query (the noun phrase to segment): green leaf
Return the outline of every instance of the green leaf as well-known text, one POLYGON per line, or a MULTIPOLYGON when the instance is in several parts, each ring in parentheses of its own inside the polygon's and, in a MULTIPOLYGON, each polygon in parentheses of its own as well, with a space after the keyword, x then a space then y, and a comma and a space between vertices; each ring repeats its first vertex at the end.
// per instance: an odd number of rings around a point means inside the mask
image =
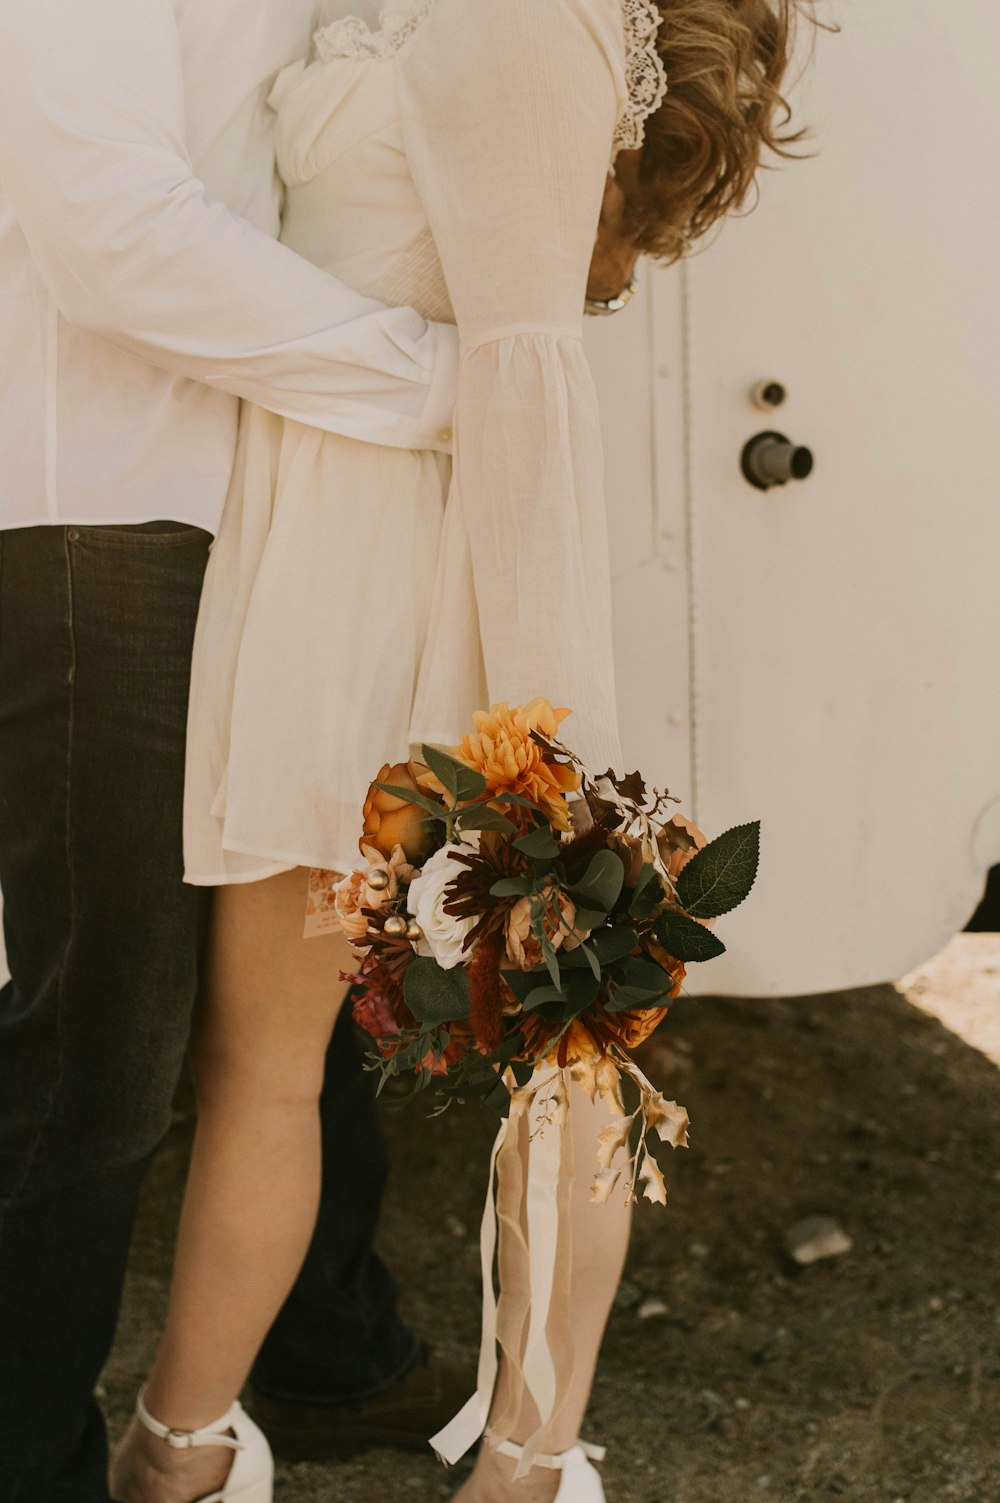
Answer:
POLYGON ((608 966, 632 954, 636 949, 638 944, 635 933, 626 926, 613 926, 595 930, 589 942, 602 966, 608 966))
POLYGON ((560 962, 562 970, 586 970, 591 969, 591 957, 587 952, 587 946, 582 944, 569 951, 564 947, 560 952, 560 962))
POLYGON ((727 913, 744 901, 752 888, 758 869, 760 823, 751 822, 726 831, 697 853, 683 868, 677 882, 677 897, 686 912, 695 918, 711 918, 727 913))
POLYGON ((376 781, 374 786, 403 800, 413 804, 425 810, 435 818, 443 820, 447 819, 447 814, 439 802, 435 801, 420 791, 412 790, 376 781))
POLYGON ((470 1002, 467 973, 462 965, 443 970, 432 958, 417 956, 407 967, 404 979, 404 998, 409 1009, 420 1022, 437 1024, 468 1018, 470 1010, 470 1002))
POLYGON ((458 786, 456 773, 459 765, 454 758, 432 746, 425 744, 421 748, 424 761, 449 793, 454 797, 457 793, 458 786))
POLYGON ((564 990, 568 999, 565 1016, 567 1021, 590 1006, 596 999, 603 983, 602 976, 588 971, 574 971, 564 980, 564 990))
POLYGON ((507 791, 503 791, 495 795, 495 802, 510 803, 531 810, 539 814, 544 813, 535 802, 522 795, 518 795, 507 791))
POLYGON ((588 908, 577 905, 574 920, 574 931, 577 935, 581 936, 588 931, 592 931, 607 923, 607 913, 602 910, 588 908))
POLYGON ((599 958, 590 945, 586 943, 580 946, 580 951, 583 955, 592 975, 600 981, 601 973, 601 964, 599 958))
POLYGON ((618 985, 613 985, 609 990, 608 1000, 605 1004, 605 1009, 610 1013, 639 1010, 650 1010, 664 1005, 669 1000, 669 990, 651 994, 648 990, 618 985))
POLYGON ((495 896, 502 897, 518 895, 523 896, 531 895, 533 889, 533 880, 529 875, 520 877, 508 877, 499 879, 491 885, 490 893, 495 896))
POLYGON ((553 1002, 565 1003, 568 999, 563 989, 555 985, 536 986, 525 1000, 523 1006, 525 1011, 531 1011, 536 1009, 544 1003, 553 1002))
POLYGON ((461 811, 456 817, 455 826, 463 831, 474 830, 489 830, 510 833, 516 829, 516 825, 499 811, 488 805, 472 806, 466 811, 461 811))
POLYGON ((561 983, 560 969, 556 953, 549 939, 543 932, 540 941, 544 960, 554 986, 559 987, 561 983))
POLYGON ((657 938, 671 956, 682 962, 695 963, 711 960, 725 953, 725 945, 704 925, 675 910, 668 910, 659 917, 654 931, 657 938))
POLYGON ((542 966, 526 971, 503 971, 503 979, 507 985, 522 1004, 528 995, 541 984, 541 977, 548 975, 546 967, 542 966))
POLYGON ((475 769, 469 767, 454 757, 426 743, 422 748, 423 757, 427 765, 457 802, 465 802, 481 796, 485 792, 487 785, 485 777, 475 769))
POLYGON ((560 850, 560 843, 547 825, 542 825, 512 843, 515 847, 531 858, 543 860, 557 856, 560 850))
POLYGON ((582 879, 573 886, 570 894, 575 902, 601 910, 606 915, 614 906, 621 892, 624 882, 624 865, 618 854, 606 848, 595 852, 582 879))
POLYGON ((632 917, 641 919, 649 916, 664 897, 664 890, 655 866, 649 862, 644 862, 631 897, 629 912, 632 917))
POLYGON ((615 973, 624 985, 635 990, 646 991, 653 994, 660 994, 665 989, 672 990, 675 983, 666 971, 654 962, 644 958, 630 956, 616 966, 615 973))

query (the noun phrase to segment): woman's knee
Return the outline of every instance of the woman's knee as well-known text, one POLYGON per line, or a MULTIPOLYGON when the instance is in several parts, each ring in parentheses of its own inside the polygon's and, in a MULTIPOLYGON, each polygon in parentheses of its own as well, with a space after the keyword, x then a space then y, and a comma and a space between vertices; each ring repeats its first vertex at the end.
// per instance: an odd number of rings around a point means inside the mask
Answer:
POLYGON ((321 1039, 262 1040, 246 1037, 237 1039, 220 1036, 215 1030, 198 1030, 189 1056, 199 1110, 244 1106, 261 1110, 271 1107, 308 1111, 318 1110, 323 1088, 326 1050, 321 1039))

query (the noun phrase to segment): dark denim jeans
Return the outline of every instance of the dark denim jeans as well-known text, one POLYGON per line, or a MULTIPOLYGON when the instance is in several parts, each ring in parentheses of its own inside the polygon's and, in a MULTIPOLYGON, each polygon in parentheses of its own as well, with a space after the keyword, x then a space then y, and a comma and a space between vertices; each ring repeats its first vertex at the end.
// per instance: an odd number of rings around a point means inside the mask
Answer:
MULTIPOLYGON (((0 532, 0 876, 11 983, 0 992, 0 1503, 106 1502, 106 1440, 92 1392, 112 1343, 137 1198, 146 1165, 166 1131, 186 1049, 210 894, 182 883, 181 824, 185 728, 192 640, 209 540, 199 529, 157 522, 141 528, 32 528, 0 532)), ((393 1280, 371 1249, 387 1165, 372 1095, 346 1015, 330 1049, 323 1115, 328 1152, 320 1225, 298 1284, 267 1340, 254 1379, 277 1398, 337 1402, 378 1390, 414 1364, 418 1344, 396 1314, 393 1280)))

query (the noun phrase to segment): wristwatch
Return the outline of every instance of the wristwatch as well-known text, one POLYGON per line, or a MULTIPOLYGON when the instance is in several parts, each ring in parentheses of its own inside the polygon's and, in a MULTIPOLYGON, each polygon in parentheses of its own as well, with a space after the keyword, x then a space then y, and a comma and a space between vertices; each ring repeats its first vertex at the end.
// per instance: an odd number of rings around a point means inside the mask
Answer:
POLYGON ((632 275, 623 290, 616 297, 602 300, 586 298, 584 306, 586 314, 596 316, 604 316, 619 312, 632 300, 639 286, 639 275, 637 269, 632 275))

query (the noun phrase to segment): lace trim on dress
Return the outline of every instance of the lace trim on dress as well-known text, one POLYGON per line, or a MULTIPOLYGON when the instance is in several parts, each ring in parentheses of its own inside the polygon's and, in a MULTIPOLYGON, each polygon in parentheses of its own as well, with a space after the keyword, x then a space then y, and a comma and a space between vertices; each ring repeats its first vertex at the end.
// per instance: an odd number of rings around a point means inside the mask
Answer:
MULTIPOLYGON (((643 144, 646 120, 660 107, 668 89, 667 75, 655 43, 663 17, 656 0, 621 0, 624 25, 627 102, 614 130, 612 156, 625 149, 638 149, 643 144)), ((342 58, 385 59, 394 55, 414 32, 430 10, 434 0, 388 0, 374 29, 360 17, 348 16, 321 28, 314 36, 313 55, 319 62, 342 58)))
POLYGON ((313 56, 320 61, 329 61, 336 58, 385 59, 397 52, 430 10, 433 0, 396 0, 384 7, 375 29, 360 17, 348 16, 317 30, 313 40, 313 56))
POLYGON ((667 75, 656 45, 657 36, 663 17, 656 0, 622 0, 625 32, 625 65, 627 88, 627 102, 615 130, 613 141, 613 156, 622 150, 638 149, 644 142, 646 120, 662 105, 668 89, 667 75))

